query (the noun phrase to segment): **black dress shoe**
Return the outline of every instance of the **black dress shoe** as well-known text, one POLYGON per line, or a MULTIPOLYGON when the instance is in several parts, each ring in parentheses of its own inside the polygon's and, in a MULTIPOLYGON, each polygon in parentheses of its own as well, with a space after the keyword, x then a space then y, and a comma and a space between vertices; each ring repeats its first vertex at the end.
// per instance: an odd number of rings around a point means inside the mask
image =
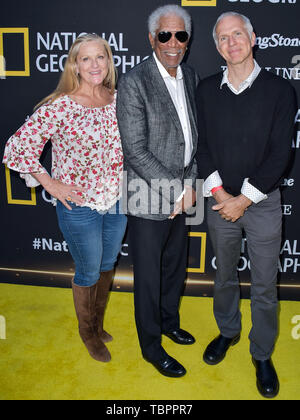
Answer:
POLYGON ((274 398, 278 394, 279 390, 279 383, 277 375, 271 359, 266 360, 262 361, 256 360, 252 357, 252 361, 256 369, 257 383, 257 388, 261 395, 266 398, 274 398))
POLYGON ((178 344, 187 345, 189 345, 195 343, 195 339, 191 334, 184 330, 179 328, 175 330, 164 334, 178 344))
POLYGON ((167 355, 167 357, 163 360, 159 362, 151 362, 156 369, 162 374, 165 376, 172 377, 181 377, 185 375, 186 371, 184 367, 178 362, 173 358, 171 356, 167 355))
POLYGON ((207 347, 204 353, 203 358, 206 363, 210 365, 215 365, 219 363, 225 358, 228 348, 238 343, 240 339, 240 334, 239 334, 232 338, 227 338, 221 335, 220 335, 211 342, 207 347))

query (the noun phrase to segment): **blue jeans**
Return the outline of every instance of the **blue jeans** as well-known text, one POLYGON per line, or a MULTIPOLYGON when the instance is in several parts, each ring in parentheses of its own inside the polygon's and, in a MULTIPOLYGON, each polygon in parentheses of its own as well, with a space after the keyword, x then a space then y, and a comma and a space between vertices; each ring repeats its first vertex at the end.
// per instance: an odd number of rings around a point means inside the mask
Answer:
POLYGON ((81 207, 69 202, 73 210, 69 210, 58 200, 56 208, 59 226, 75 263, 75 272, 74 283, 79 286, 83 286, 87 287, 96 284, 99 279, 101 272, 109 271, 113 269, 121 248, 122 240, 126 229, 127 219, 124 214, 119 214, 119 201, 108 212, 99 212, 88 207, 81 207))

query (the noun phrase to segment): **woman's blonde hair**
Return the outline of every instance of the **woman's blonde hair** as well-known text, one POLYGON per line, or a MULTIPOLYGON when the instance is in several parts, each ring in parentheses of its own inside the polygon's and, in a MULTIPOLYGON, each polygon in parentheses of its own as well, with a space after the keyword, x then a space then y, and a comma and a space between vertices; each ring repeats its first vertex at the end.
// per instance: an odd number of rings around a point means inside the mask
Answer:
POLYGON ((60 96, 66 94, 72 94, 79 88, 80 82, 80 77, 77 71, 76 62, 80 47, 83 43, 93 41, 99 41, 103 45, 108 57, 108 73, 103 82, 103 85, 109 89, 112 95, 114 93, 116 84, 117 74, 115 69, 113 57, 111 49, 107 41, 98 35, 93 33, 94 34, 87 34, 80 36, 75 40, 70 49, 58 85, 54 91, 35 106, 35 110, 46 102, 52 102, 60 96))

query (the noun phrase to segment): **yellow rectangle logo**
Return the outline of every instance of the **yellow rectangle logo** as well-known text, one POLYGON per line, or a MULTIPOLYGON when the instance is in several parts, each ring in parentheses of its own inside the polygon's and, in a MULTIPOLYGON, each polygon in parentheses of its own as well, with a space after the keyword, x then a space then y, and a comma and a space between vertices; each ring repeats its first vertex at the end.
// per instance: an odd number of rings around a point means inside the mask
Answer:
POLYGON ((217 0, 182 0, 182 6, 216 6, 217 4, 217 0))
POLYGON ((0 28, 0 57, 3 57, 0 61, 0 67, 1 65, 0 72, 1 76, 30 76, 30 71, 29 48, 29 32, 28 28, 0 28), (24 70, 14 70, 6 71, 5 66, 5 51, 3 51, 3 36, 9 34, 19 34, 23 34, 23 40, 24 66, 24 70))
POLYGON ((201 243, 199 261, 199 267, 195 268, 191 268, 189 267, 185 270, 190 273, 205 273, 205 269, 206 251, 206 245, 207 233, 205 232, 189 232, 187 236, 199 238, 201 239, 201 243))
POLYGON ((6 189, 7 187, 7 198, 8 204, 26 205, 30 205, 35 206, 36 204, 36 195, 35 188, 31 188, 31 199, 29 200, 24 200, 16 199, 12 197, 12 190, 10 172, 9 168, 5 165, 6 189))

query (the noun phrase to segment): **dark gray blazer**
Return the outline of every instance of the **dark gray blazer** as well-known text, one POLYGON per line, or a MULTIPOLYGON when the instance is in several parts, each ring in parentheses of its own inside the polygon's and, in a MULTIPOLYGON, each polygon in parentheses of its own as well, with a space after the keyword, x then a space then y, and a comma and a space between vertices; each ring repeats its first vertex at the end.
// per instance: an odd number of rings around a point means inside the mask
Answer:
POLYGON ((188 167, 184 168, 185 140, 177 112, 164 81, 159 72, 155 59, 151 56, 131 70, 120 79, 117 96, 117 115, 124 156, 124 209, 126 213, 140 217, 157 220, 167 219, 174 207, 174 202, 183 189, 184 180, 191 179, 186 183, 195 185, 197 170, 196 163, 194 158, 197 146, 197 134, 195 92, 198 81, 198 77, 194 71, 185 64, 181 64, 183 75, 188 110, 192 134, 193 146, 192 159, 188 167), (170 185, 174 186, 170 194, 170 185))

